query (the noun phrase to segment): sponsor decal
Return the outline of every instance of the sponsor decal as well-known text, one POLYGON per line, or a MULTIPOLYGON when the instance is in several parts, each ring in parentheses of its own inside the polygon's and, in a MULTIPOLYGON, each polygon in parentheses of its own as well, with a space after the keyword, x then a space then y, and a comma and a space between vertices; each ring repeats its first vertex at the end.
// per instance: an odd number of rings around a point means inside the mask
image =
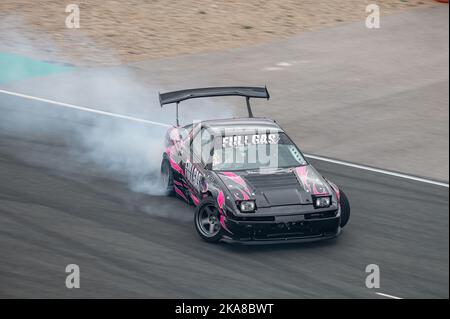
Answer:
POLYGON ((224 148, 235 147, 239 147, 249 145, 261 145, 274 144, 278 144, 280 138, 278 134, 256 134, 252 135, 246 135, 226 136, 222 137, 222 147, 224 148))
POLYGON ((198 192, 201 192, 202 188, 202 179, 203 175, 202 174, 196 166, 190 162, 186 162, 185 167, 185 174, 186 178, 194 187, 198 192))

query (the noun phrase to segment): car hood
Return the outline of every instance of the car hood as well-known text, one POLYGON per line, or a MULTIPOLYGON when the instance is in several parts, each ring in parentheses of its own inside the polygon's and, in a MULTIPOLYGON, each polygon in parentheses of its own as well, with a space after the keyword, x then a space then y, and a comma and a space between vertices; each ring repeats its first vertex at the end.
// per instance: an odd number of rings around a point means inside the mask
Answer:
POLYGON ((237 200, 243 200, 254 199, 258 208, 289 205, 305 205, 312 204, 312 195, 320 195, 333 194, 329 185, 321 175, 310 165, 285 169, 247 171, 216 172, 236 201, 237 200))

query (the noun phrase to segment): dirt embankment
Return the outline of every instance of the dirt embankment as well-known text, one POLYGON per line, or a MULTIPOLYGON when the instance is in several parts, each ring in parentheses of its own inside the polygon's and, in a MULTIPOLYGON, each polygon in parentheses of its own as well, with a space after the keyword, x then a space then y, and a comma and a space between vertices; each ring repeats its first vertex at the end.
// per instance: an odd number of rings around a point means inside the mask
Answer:
POLYGON ((285 37, 337 24, 365 19, 367 14, 365 10, 367 4, 374 3, 380 5, 382 15, 414 7, 436 5, 433 0, 304 0, 229 0, 225 1, 211 0, 84 0, 80 1, 40 0, 1 0, 0 5, 0 49, 11 52, 32 54, 41 58, 55 59, 60 61, 91 65, 102 64, 112 64, 201 52, 213 51, 248 45, 285 37), (71 3, 78 4, 81 12, 80 19, 81 29, 66 29, 65 22, 67 15, 64 8, 71 3))

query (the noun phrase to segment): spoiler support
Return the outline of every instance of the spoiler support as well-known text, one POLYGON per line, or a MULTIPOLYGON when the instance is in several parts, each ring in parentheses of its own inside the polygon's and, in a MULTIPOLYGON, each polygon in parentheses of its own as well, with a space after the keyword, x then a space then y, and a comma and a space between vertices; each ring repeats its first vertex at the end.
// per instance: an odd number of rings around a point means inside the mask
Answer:
POLYGON ((246 97, 246 103, 249 117, 252 118, 253 116, 253 114, 250 103, 250 98, 248 97, 246 97))
POLYGON ((176 105, 176 125, 179 126, 179 103, 177 100, 176 105))
POLYGON ((253 118, 253 114, 250 103, 250 98, 265 98, 268 100, 270 97, 267 87, 211 87, 207 88, 203 88, 189 89, 164 93, 159 93, 159 98, 161 107, 167 104, 176 103, 176 122, 179 127, 179 116, 178 107, 180 102, 186 100, 194 98, 229 96, 241 96, 246 98, 246 104, 249 118, 253 118))

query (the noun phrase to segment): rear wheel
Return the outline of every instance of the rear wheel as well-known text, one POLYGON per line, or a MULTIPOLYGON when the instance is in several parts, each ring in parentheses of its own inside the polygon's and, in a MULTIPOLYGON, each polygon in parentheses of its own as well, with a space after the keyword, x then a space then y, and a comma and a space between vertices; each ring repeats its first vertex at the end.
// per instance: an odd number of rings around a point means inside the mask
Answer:
POLYGON ((347 197, 345 193, 341 190, 340 191, 340 200, 341 212, 341 216, 340 227, 344 227, 348 222, 350 217, 350 205, 347 197))
POLYGON ((164 158, 161 165, 161 179, 160 177, 161 186, 166 194, 167 196, 173 195, 174 191, 173 182, 173 171, 168 160, 164 158))
POLYGON ((217 242, 221 239, 222 235, 222 228, 220 222, 220 213, 215 202, 212 198, 208 198, 204 200, 197 206, 195 214, 195 227, 202 239, 208 242, 217 242))

